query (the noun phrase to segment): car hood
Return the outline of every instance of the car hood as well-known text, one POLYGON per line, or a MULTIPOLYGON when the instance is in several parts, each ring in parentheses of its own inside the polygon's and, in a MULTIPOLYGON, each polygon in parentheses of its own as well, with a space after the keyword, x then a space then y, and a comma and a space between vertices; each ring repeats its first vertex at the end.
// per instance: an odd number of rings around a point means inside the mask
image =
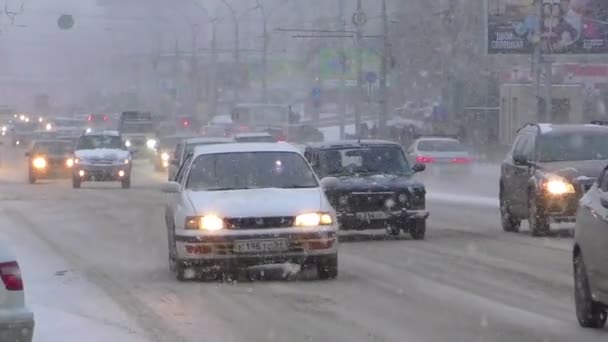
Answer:
POLYGON ((91 150, 77 150, 74 154, 76 158, 85 159, 106 159, 110 160, 127 159, 129 156, 129 152, 124 150, 118 149, 95 149, 91 150))
POLYGON ((601 172, 606 166, 608 164, 608 160, 591 160, 587 161, 566 161, 562 162, 540 163, 543 173, 549 173, 556 174, 571 180, 583 177, 593 178, 597 178, 600 176, 601 172))
POLYGON ((253 217, 266 217, 295 216, 299 214, 309 212, 332 211, 320 187, 310 189, 258 189, 227 191, 198 191, 186 190, 186 196, 190 201, 197 215, 202 215, 212 212, 224 217, 236 218, 253 217))
POLYGON ((329 192, 333 191, 344 192, 342 191, 365 192, 384 191, 407 190, 410 192, 424 192, 425 190, 424 185, 409 175, 399 175, 377 174, 375 175, 343 176, 338 178, 336 186, 326 189, 329 192))

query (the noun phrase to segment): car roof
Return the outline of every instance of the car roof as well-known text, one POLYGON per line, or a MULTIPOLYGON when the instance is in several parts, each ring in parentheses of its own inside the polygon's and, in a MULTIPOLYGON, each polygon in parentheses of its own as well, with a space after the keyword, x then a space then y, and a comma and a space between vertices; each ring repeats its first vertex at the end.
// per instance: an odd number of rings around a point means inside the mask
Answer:
POLYGON ((239 138, 258 137, 272 137, 272 135, 266 132, 255 132, 253 133, 240 133, 235 135, 235 138, 239 138))
POLYGON ((435 137, 430 136, 426 137, 422 137, 417 139, 417 141, 449 141, 460 142, 459 140, 455 138, 441 137, 435 137))
POLYGON ((71 143, 71 142, 65 139, 37 139, 32 142, 33 144, 48 143, 69 143, 67 144, 71 143))
POLYGON ((306 145, 311 148, 320 149, 347 148, 361 147, 372 146, 400 146, 398 143, 386 140, 364 139, 359 140, 343 140, 329 141, 317 143, 310 144, 306 145))
POLYGON ((539 124, 530 125, 522 129, 525 129, 536 126, 539 131, 540 135, 555 133, 565 133, 588 132, 608 132, 608 126, 601 125, 595 124, 563 124, 541 123, 537 123, 539 124))
POLYGON ((290 144, 282 142, 276 143, 238 143, 220 144, 197 146, 194 151, 194 156, 210 154, 229 153, 254 152, 287 152, 301 154, 301 151, 296 147, 290 144))
POLYGON ((101 135, 114 136, 120 136, 120 133, 117 131, 91 131, 93 132, 86 133, 83 135, 90 136, 97 136, 101 135))
POLYGON ((201 137, 197 137, 195 138, 189 138, 185 139, 185 143, 188 144, 203 144, 207 143, 211 144, 216 143, 227 143, 234 142, 234 140, 230 138, 219 138, 201 137))

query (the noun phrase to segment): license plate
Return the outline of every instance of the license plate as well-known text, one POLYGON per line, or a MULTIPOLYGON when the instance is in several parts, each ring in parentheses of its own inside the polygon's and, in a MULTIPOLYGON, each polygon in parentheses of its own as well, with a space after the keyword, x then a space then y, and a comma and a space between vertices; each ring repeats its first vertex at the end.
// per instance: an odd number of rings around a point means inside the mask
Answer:
POLYGON ((360 213, 356 214, 357 219, 362 220, 379 220, 388 219, 389 217, 388 213, 382 212, 364 212, 360 213))
POLYGON ((234 247, 234 253, 252 253, 275 252, 287 251, 289 247, 286 239, 274 239, 272 240, 254 240, 236 241, 234 247))

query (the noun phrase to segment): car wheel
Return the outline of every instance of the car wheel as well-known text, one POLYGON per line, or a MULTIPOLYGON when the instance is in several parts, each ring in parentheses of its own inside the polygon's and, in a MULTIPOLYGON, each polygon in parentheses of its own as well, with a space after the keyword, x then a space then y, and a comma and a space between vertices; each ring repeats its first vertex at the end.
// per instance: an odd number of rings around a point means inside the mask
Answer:
POLYGON ((318 277, 322 280, 335 279, 338 275, 338 257, 336 253, 334 255, 324 258, 318 261, 316 266, 317 268, 318 277))
POLYGON ((129 189, 131 185, 130 177, 127 177, 121 180, 121 185, 123 189, 129 189))
POLYGON ((386 229, 387 233, 392 236, 398 237, 400 235, 401 231, 401 229, 397 227, 392 226, 388 226, 386 229))
POLYGON ((504 199, 501 190, 500 201, 500 210, 502 227, 505 232, 519 232, 521 224, 521 220, 516 218, 511 214, 509 205, 504 199))
POLYGON ((531 192, 529 196, 529 220, 528 218, 530 229, 532 236, 541 236, 545 235, 549 232, 550 228, 547 217, 544 213, 544 209, 539 205, 537 197, 535 193, 531 192))
POLYGON ((35 184, 36 182, 36 177, 32 174, 30 173, 28 178, 29 184, 35 184))
POLYGON ((409 232, 411 236, 414 240, 423 240, 425 239, 426 229, 426 220, 422 219, 418 219, 413 221, 413 223, 409 228, 409 232))
POLYGON ((590 287, 585 266, 581 255, 580 253, 574 257, 574 279, 576 315, 580 325, 587 328, 601 329, 605 326, 607 318, 607 313, 606 309, 592 299, 590 287))
POLYGON ((72 182, 73 187, 74 189, 78 189, 81 188, 81 179, 76 177, 73 177, 72 182))

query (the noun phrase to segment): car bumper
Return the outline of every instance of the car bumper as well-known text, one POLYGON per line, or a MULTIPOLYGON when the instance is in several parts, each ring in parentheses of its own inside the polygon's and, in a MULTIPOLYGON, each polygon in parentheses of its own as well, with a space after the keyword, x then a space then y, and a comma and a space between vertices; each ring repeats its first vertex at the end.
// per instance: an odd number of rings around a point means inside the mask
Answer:
POLYGON ((338 243, 337 234, 337 227, 328 229, 312 230, 288 229, 273 229, 229 231, 223 235, 214 234, 206 235, 187 232, 175 236, 177 257, 183 264, 221 268, 248 267, 257 265, 272 264, 290 262, 301 264, 337 254, 338 243), (239 245, 262 242, 280 243, 284 248, 280 250, 263 250, 257 251, 239 250, 239 245))
POLYGON ((115 181, 130 177, 131 168, 130 164, 112 165, 86 165, 80 164, 74 167, 73 176, 78 177, 83 181, 115 181), (124 175, 122 178, 120 175, 120 171, 124 171, 124 175), (84 173, 81 176, 81 170, 84 173))
POLYGON ((406 229, 407 224, 416 220, 426 220, 431 214, 425 210, 401 210, 399 211, 393 211, 348 213, 338 213, 337 215, 341 230, 357 230, 378 229, 382 229, 388 226, 398 226, 406 229))
POLYGON ((31 342, 33 338, 34 326, 35 326, 33 313, 26 311, 15 314, 10 314, 4 315, 0 313, 0 341, 31 342))
POLYGON ((566 222, 575 222, 575 218, 579 202, 581 195, 577 194, 555 195, 544 194, 541 198, 540 206, 543 208, 545 215, 549 218, 551 222, 559 223, 566 222))

